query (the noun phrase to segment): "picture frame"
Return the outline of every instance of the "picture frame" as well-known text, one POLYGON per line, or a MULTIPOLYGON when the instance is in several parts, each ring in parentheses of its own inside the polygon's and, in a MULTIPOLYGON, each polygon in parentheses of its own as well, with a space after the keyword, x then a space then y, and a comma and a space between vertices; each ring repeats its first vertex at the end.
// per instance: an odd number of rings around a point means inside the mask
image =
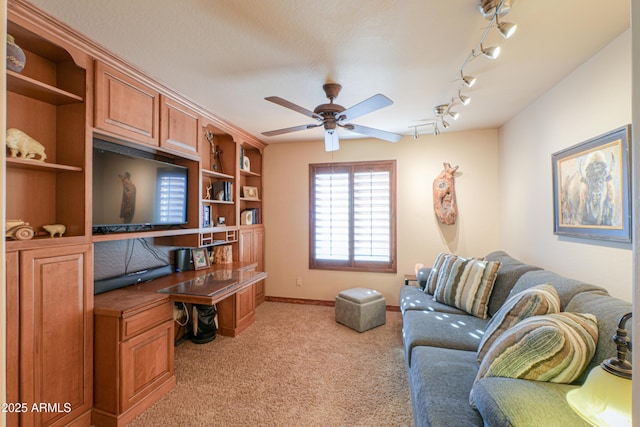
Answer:
POLYGON ((630 175, 630 141, 631 125, 626 125, 607 133, 552 154, 554 229, 555 235, 622 242, 631 242, 630 175))
POLYGON ((258 195, 258 189, 257 187, 249 186, 243 186, 243 197, 246 199, 253 199, 258 200, 259 196, 258 195))
POLYGON ((208 268, 210 267, 210 261, 205 248, 197 248, 192 250, 192 255, 194 270, 198 270, 208 268))

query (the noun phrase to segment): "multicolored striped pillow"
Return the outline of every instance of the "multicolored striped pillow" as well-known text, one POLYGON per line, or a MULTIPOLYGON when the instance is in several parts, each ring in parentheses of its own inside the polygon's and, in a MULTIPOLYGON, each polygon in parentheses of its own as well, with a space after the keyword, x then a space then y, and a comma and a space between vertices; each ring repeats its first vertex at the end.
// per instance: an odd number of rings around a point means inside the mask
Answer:
POLYGON ((501 335, 488 350, 480 365, 476 380, 486 377, 505 377, 570 384, 578 378, 594 356, 598 338, 597 318, 591 314, 562 312, 558 313, 531 317, 521 321, 501 335))
POLYGON ((456 255, 445 253, 440 253, 437 257, 431 269, 428 277, 426 281, 424 291, 425 293, 433 295, 435 291, 438 280, 440 275, 447 275, 446 270, 446 266, 459 257, 456 255))
POLYGON ((560 299, 556 290, 551 283, 534 286, 524 290, 510 297, 495 314, 488 324, 479 346, 477 353, 477 358, 479 365, 482 361, 485 354, 500 335, 522 320, 534 316, 561 312, 561 307, 560 299))
POLYGON ((482 319, 487 319, 488 304, 501 263, 499 262, 457 257, 456 259, 445 261, 438 278, 434 295, 434 299, 439 302, 456 307, 482 319))

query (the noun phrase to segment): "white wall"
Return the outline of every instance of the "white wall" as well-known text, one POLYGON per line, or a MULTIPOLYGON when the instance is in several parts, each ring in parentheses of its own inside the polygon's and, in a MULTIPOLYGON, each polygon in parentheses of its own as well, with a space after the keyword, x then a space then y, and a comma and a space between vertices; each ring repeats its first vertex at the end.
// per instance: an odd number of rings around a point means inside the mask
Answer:
POLYGON ((323 142, 306 142, 271 144, 266 147, 264 157, 264 192, 266 240, 265 268, 269 275, 266 284, 266 295, 271 296, 332 301, 340 290, 358 286, 368 286, 385 294, 388 305, 398 305, 398 296, 404 273, 413 273, 415 263, 431 264, 439 252, 444 251, 476 256, 482 256, 498 247, 498 223, 497 216, 498 197, 497 130, 448 133, 436 137, 425 135, 416 140, 408 136, 397 144, 376 140, 342 140, 340 151, 331 154, 324 151, 323 142), (398 274, 309 270, 308 179, 310 163, 378 160, 397 159, 397 222, 398 274), (443 168, 443 161, 460 166, 455 178, 459 212, 457 224, 453 226, 440 225, 433 211, 432 182, 443 168), (296 276, 303 279, 302 287, 296 287, 296 276))
POLYGON ((553 234, 553 210, 551 154, 602 134, 631 122, 631 31, 628 30, 507 123, 499 132, 499 186, 500 198, 499 221, 499 246, 519 259, 576 279, 603 286, 614 296, 630 302, 632 294, 632 253, 630 244, 612 244, 594 240, 560 237, 553 234))

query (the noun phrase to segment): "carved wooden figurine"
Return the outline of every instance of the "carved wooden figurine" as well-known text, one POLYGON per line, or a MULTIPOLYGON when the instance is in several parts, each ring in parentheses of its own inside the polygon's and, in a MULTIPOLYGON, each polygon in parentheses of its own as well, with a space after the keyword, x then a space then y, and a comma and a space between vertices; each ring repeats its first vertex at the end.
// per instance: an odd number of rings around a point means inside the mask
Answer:
POLYGON ((454 225, 457 219, 457 206, 455 190, 455 182, 454 175, 459 166, 453 167, 448 163, 443 163, 444 169, 436 178, 433 183, 433 199, 435 212, 441 222, 448 225, 454 225))
POLYGON ((51 225, 43 225, 42 227, 49 233, 52 238, 57 234, 61 237, 63 236, 66 231, 66 227, 62 224, 53 224, 51 225))
POLYGON ((11 128, 6 131, 6 144, 10 151, 10 156, 16 158, 20 155, 23 159, 31 159, 43 162, 46 160, 45 148, 37 141, 19 129, 11 128), (39 159, 34 158, 38 155, 39 159))

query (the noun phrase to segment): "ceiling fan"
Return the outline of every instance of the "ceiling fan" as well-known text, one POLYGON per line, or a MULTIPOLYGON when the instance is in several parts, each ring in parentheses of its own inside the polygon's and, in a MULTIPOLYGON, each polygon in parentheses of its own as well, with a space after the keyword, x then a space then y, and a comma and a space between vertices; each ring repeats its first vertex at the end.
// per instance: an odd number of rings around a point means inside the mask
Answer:
POLYGON ((347 122, 361 116, 393 104, 392 100, 381 94, 375 95, 347 109, 340 105, 333 102, 337 98, 342 86, 336 83, 327 83, 322 86, 330 102, 319 105, 312 111, 304 108, 282 98, 273 96, 264 99, 300 113, 317 120, 318 123, 302 125, 270 131, 261 133, 266 136, 273 136, 323 126, 325 130, 325 148, 326 152, 339 150, 339 140, 336 127, 341 127, 353 132, 392 142, 397 142, 401 139, 402 135, 347 122))

